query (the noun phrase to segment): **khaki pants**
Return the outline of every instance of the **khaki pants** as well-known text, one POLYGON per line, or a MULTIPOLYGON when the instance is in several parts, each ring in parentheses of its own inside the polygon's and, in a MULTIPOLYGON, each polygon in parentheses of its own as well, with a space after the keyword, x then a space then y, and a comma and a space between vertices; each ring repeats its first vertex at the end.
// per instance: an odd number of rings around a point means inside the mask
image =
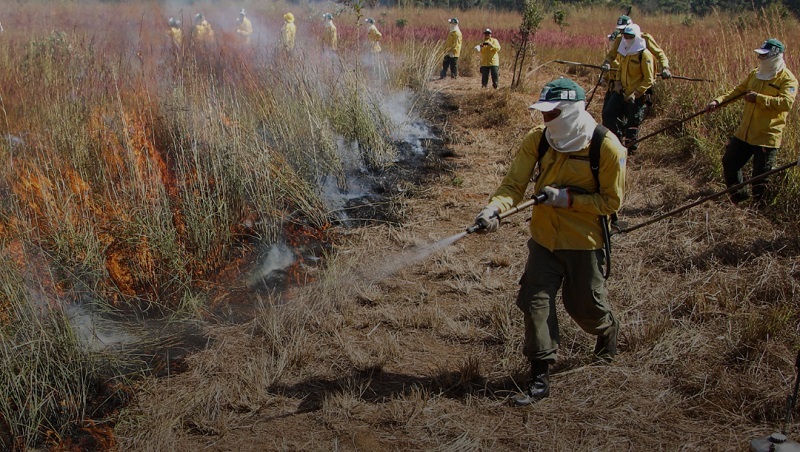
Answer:
POLYGON ((521 286, 516 302, 517 306, 524 312, 525 340, 523 353, 530 361, 543 360, 551 363, 556 360, 559 340, 559 334, 555 303, 557 291, 561 288, 564 307, 572 319, 587 333, 598 336, 612 333, 612 326, 615 322, 610 306, 606 301, 607 292, 601 268, 605 260, 603 250, 556 250, 552 252, 532 240, 528 241, 529 255, 525 271, 520 282, 521 286))

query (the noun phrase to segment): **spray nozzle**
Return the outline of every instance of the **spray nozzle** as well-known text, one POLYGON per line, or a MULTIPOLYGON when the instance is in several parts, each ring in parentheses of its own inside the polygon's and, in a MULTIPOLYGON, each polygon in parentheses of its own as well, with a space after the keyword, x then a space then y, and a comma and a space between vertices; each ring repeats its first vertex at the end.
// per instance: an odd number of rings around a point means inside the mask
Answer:
POLYGON ((479 224, 480 223, 476 223, 466 228, 466 232, 469 234, 476 232, 481 229, 485 227, 479 224))
MULTIPOLYGON (((548 197, 546 193, 539 193, 529 200, 514 207, 502 213, 497 212, 489 218, 496 218, 501 220, 522 210, 530 206, 543 203, 548 197)), ((476 219, 476 223, 471 226, 467 227, 466 231, 468 234, 473 233, 488 227, 488 224, 476 219)))

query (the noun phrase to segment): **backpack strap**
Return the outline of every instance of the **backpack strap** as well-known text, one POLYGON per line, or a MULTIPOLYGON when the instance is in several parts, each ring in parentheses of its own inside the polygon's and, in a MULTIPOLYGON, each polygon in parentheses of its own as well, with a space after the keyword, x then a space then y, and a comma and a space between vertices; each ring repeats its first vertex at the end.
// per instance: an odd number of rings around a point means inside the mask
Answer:
POLYGON ((596 183, 596 188, 599 193, 600 187, 599 175, 600 161, 600 149, 605 136, 610 130, 601 124, 597 124, 591 139, 589 149, 589 156, 590 168, 596 183))
POLYGON ((541 161, 544 155, 546 154, 550 147, 545 135, 547 128, 543 129, 539 144, 538 143, 537 153, 538 155, 537 164, 539 167, 541 173, 541 161))

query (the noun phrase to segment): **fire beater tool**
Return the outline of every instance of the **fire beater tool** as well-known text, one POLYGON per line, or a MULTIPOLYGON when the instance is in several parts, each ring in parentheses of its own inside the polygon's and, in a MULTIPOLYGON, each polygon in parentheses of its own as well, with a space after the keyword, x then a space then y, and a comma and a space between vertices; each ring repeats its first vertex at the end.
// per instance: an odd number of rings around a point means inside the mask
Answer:
MULTIPOLYGON (((638 138, 638 139, 631 142, 626 146, 628 148, 645 140, 659 134, 678 126, 696 117, 711 112, 705 108, 704 108, 672 124, 638 138)), ((734 101, 746 94, 744 92, 724 102, 720 103, 717 108, 723 107, 722 106, 734 101)))
POLYGON ((644 227, 687 210, 698 205, 728 193, 736 191, 750 184, 786 170, 790 168, 798 165, 798 161, 794 161, 790 163, 766 172, 721 191, 715 193, 701 198, 688 204, 643 222, 634 226, 622 228, 616 231, 616 233, 627 233, 644 227))

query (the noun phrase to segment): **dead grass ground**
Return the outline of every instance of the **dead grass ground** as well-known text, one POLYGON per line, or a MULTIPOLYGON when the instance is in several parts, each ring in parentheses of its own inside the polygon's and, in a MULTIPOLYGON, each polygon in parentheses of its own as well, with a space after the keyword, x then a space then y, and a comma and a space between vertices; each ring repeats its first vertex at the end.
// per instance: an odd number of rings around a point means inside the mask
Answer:
MULTIPOLYGON (((432 243, 465 229, 499 182, 521 137, 534 124, 525 109, 532 96, 503 90, 480 90, 477 77, 435 83, 447 116, 441 125, 454 155, 446 160, 452 171, 441 173, 431 185, 413 189, 403 201, 405 225, 365 227, 351 233, 316 284, 290 291, 246 325, 212 327, 213 345, 187 359, 188 372, 149 382, 116 430, 123 450, 744 450, 748 441, 780 429, 793 373, 800 312, 797 227, 771 224, 753 209, 735 207, 724 201, 712 202, 630 234, 615 236, 610 299, 621 321, 621 354, 612 365, 593 365, 590 359, 593 339, 579 330, 560 309, 561 347, 550 398, 526 409, 512 408, 506 399, 526 377, 520 349, 523 322, 513 302, 526 257, 527 215, 511 216, 497 234, 468 237, 384 279, 374 278, 406 248, 432 243)), ((628 195, 622 217, 632 225, 720 188, 688 170, 692 162, 666 158, 659 147, 644 145, 629 165, 628 195)), ((590 110, 597 113, 602 100, 599 96, 590 110)), ((580 83, 594 85, 588 74, 580 83)), ((542 72, 540 83, 554 75, 542 72)))

